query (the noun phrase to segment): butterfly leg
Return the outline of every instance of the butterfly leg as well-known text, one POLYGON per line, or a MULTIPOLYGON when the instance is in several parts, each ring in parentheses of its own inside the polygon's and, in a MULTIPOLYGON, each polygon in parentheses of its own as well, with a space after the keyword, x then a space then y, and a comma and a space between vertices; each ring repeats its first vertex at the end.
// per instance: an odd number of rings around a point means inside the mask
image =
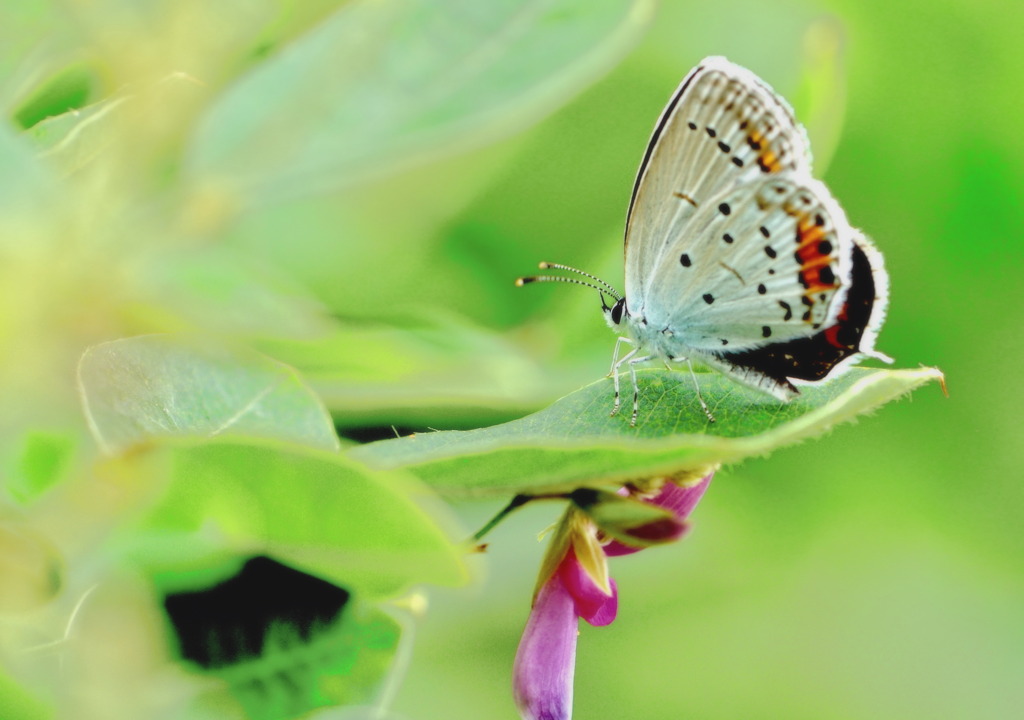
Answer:
MULTIPOLYGON (((614 361, 610 373, 613 379, 614 389, 614 399, 613 408, 610 414, 612 416, 617 414, 621 405, 620 396, 620 388, 619 369, 621 365, 630 361, 637 353, 640 348, 632 348, 623 358, 618 358, 618 353, 619 343, 617 343, 614 361)), ((628 339, 620 338, 621 339, 631 343, 628 339)))
POLYGON ((614 347, 611 367, 606 377, 611 377, 616 371, 619 365, 619 358, 620 348, 623 343, 633 345, 634 343, 630 338, 622 336, 618 336, 614 347))
POLYGON ((698 400, 707 418, 710 423, 715 423, 715 419, 702 396, 698 380, 690 359, 686 357, 685 361, 689 370, 690 375, 693 382, 698 400))
POLYGON ((638 348, 623 359, 628 361, 628 366, 630 371, 633 388, 633 407, 630 426, 635 427, 638 415, 638 404, 639 392, 636 371, 636 365, 653 359, 656 356, 648 355, 637 357, 628 357, 635 355, 638 348))
MULTIPOLYGON (((695 388, 696 394, 703 411, 710 423, 715 423, 715 419, 702 396, 696 374, 693 368, 690 358, 673 358, 672 362, 679 363, 686 363, 695 388)), ((666 361, 666 367, 670 367, 666 361)))

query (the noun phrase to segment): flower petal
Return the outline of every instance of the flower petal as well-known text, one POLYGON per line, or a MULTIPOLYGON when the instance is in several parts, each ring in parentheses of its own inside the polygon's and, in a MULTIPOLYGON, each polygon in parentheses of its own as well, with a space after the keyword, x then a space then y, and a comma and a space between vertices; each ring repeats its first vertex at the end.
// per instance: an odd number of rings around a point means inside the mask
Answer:
POLYGON ((683 525, 670 509, 663 508, 639 496, 589 488, 580 488, 572 492, 570 498, 574 505, 594 523, 603 535, 633 546, 645 547, 677 540, 684 530, 683 525))
POLYGON ((618 600, 617 585, 612 578, 611 582, 612 596, 602 596, 600 601, 590 604, 583 604, 577 601, 576 606, 577 613, 580 617, 591 625, 597 627, 609 625, 614 621, 617 615, 618 600))
MULTIPOLYGON (((689 524, 684 522, 699 502, 706 490, 714 474, 713 471, 695 483, 687 485, 680 485, 670 481, 665 482, 657 494, 653 497, 644 501, 671 511, 680 521, 677 533, 676 540, 684 536, 689 529, 689 524)), ((604 553, 610 557, 626 555, 636 552, 642 548, 632 546, 613 540, 604 546, 604 553)))
POLYGON ((648 501, 673 512, 678 518, 683 519, 689 516, 704 494, 714 474, 712 473, 693 484, 683 486, 670 481, 665 483, 657 495, 648 501))
POLYGON ((542 588, 557 571, 566 554, 572 548, 572 538, 577 522, 578 511, 570 506, 556 525, 547 549, 544 555, 536 586, 534 592, 534 603, 542 588))
MULTIPOLYGON (((596 528, 585 514, 579 511, 575 511, 575 530, 572 535, 572 542, 570 550, 574 555, 575 560, 578 565, 589 577, 591 582, 607 596, 612 595, 607 560, 601 543, 598 538, 596 528)), ((567 558, 570 552, 566 552, 567 558)))
POLYGON ((560 573, 555 573, 540 589, 526 625, 516 656, 513 671, 513 688, 516 705, 523 720, 567 720, 571 717, 576 644, 578 625, 575 602, 562 581, 560 573))
MULTIPOLYGON (((615 557, 627 555, 635 553, 646 548, 626 544, 616 540, 612 540, 604 546, 604 551, 607 557, 615 557)), ((689 526, 686 526, 683 533, 680 536, 684 535, 689 526)))
POLYGON ((594 580, 579 563, 571 549, 559 567, 558 574, 563 584, 574 600, 576 614, 590 624, 596 626, 604 626, 614 621, 617 613, 617 587, 613 579, 609 578, 611 594, 607 594, 594 580))

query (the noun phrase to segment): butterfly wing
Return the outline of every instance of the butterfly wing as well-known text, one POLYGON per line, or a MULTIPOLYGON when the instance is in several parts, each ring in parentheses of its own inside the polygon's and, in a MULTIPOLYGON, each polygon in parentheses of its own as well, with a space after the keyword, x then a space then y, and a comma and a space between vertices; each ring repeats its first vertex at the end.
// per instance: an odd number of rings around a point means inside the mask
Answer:
POLYGON ((690 231, 687 224, 705 203, 740 184, 785 171, 810 172, 810 154, 805 132, 795 119, 791 108, 769 86, 748 70, 717 56, 703 60, 683 81, 658 120, 636 178, 627 218, 625 248, 626 293, 631 311, 643 307, 657 268, 673 240, 690 231))
POLYGON ((881 256, 867 238, 855 231, 849 246, 851 268, 845 297, 839 312, 833 321, 812 335, 781 342, 770 343, 753 349, 699 354, 702 360, 740 381, 765 391, 783 400, 790 399, 799 392, 790 379, 813 382, 846 369, 854 358, 860 354, 872 355, 886 361, 890 359, 874 350, 875 342, 887 310, 889 282, 881 256))
POLYGON ((849 285, 852 257, 850 250, 855 232, 823 183, 790 171, 759 178, 711 198, 692 216, 685 234, 674 237, 654 270, 643 313, 649 327, 668 330, 682 355, 691 350, 710 352, 742 350, 811 335, 834 322, 841 311, 849 285))

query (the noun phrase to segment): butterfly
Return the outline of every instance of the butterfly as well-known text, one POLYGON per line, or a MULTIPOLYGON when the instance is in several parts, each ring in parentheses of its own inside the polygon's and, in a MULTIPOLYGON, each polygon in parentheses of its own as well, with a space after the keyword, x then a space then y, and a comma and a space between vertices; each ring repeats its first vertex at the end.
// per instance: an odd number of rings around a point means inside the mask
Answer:
MULTIPOLYGON (((889 281, 880 254, 863 234, 851 226, 843 210, 825 185, 812 177, 809 141, 788 103, 752 72, 721 57, 707 57, 684 78, 658 120, 641 162, 630 200, 625 229, 625 295, 594 275, 558 263, 541 263, 539 267, 575 273, 578 277, 547 275, 518 278, 517 285, 546 281, 575 283, 598 290, 607 322, 618 333, 611 370, 615 392, 612 416, 620 409, 619 377, 624 366, 630 372, 633 386, 632 427, 640 410, 636 365, 659 358, 668 365, 686 364, 696 384, 692 361, 697 361, 786 403, 799 395, 798 383, 814 383, 841 372, 861 355, 893 361, 873 348, 887 309, 889 281)), ((697 385, 697 397, 710 423, 715 421, 697 385)))

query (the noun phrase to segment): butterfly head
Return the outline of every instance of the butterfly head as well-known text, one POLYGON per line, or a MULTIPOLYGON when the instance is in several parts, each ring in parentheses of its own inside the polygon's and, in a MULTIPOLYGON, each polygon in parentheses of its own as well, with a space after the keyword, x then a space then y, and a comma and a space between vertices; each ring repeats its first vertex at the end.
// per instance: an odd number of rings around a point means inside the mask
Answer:
POLYGON ((602 295, 602 308, 607 323, 613 329, 620 325, 627 314, 626 307, 626 302, 625 298, 619 298, 613 305, 609 305, 605 302, 604 295, 602 295))

